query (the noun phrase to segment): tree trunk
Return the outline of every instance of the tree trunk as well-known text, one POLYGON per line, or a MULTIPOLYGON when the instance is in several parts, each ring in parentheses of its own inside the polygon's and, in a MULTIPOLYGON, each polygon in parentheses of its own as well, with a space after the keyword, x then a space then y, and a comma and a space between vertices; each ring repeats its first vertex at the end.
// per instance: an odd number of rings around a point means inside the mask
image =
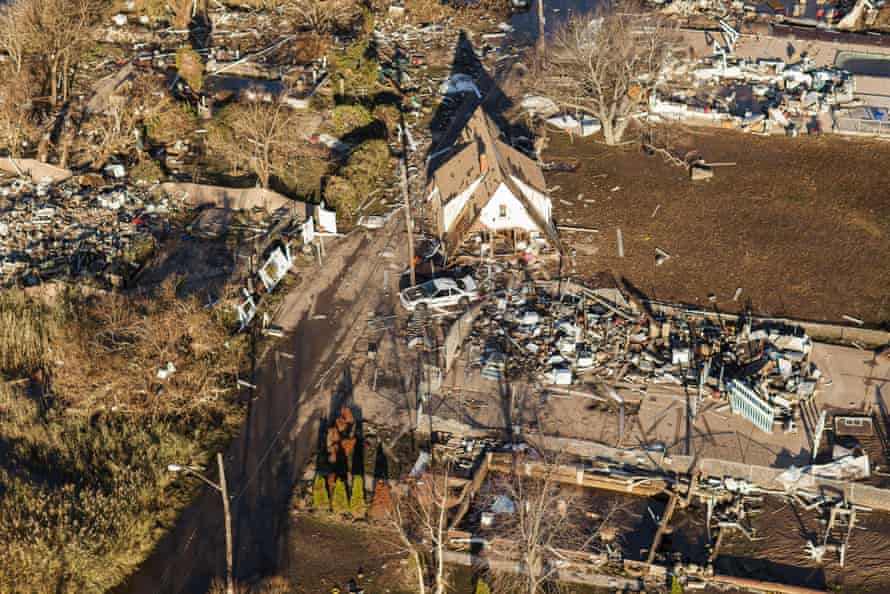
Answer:
POLYGON ((527 594, 537 594, 537 585, 539 572, 538 561, 534 553, 529 553, 526 557, 527 585, 527 594))
POLYGON ((624 118, 616 123, 614 129, 614 136, 616 144, 621 141, 623 137, 627 127, 629 124, 630 120, 629 116, 624 118))
POLYGON ((546 48, 545 24, 546 20, 544 12, 543 0, 537 0, 538 34, 538 38, 536 42, 536 49, 539 54, 544 54, 546 48))
POLYGON ((444 578, 444 561, 443 544, 441 540, 437 543, 436 550, 436 570, 437 572, 435 578, 436 583, 435 594, 446 594, 446 586, 444 578))
POLYGON ((62 87, 62 102, 64 103, 68 100, 69 86, 69 56, 66 51, 62 64, 62 79, 61 83, 62 87))
POLYGON ((262 172, 262 186, 264 190, 268 190, 269 186, 269 181, 271 173, 271 160, 269 152, 269 141, 267 140, 263 146, 263 150, 261 166, 262 172))
POLYGON ((601 118, 601 122, 604 139, 604 142, 608 145, 615 145, 616 141, 614 131, 614 127, 613 121, 608 117, 604 117, 606 118, 601 118))
POLYGON ((66 133, 61 140, 61 145, 59 153, 59 167, 64 169, 67 168, 68 161, 70 152, 70 148, 72 139, 72 135, 66 133))
POLYGON ((51 132, 48 131, 42 134, 38 144, 37 153, 37 160, 41 162, 46 163, 48 159, 51 132))

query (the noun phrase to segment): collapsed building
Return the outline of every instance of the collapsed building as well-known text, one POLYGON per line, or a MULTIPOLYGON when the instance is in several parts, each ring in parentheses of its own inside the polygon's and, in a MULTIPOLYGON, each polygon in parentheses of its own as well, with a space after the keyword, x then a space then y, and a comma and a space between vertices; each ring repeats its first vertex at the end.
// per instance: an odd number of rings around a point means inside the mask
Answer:
POLYGON ((470 366, 485 379, 498 382, 525 381, 540 387, 542 393, 561 393, 568 389, 596 400, 623 402, 607 385, 644 389, 649 384, 681 387, 692 394, 692 414, 708 400, 727 400, 732 412, 746 418, 764 433, 772 433, 777 427, 786 432, 796 432, 800 406, 814 397, 821 374, 809 358, 813 342, 800 328, 762 322, 743 317, 732 323, 721 323, 689 315, 641 311, 616 288, 589 288, 573 281, 528 283, 496 290, 489 301, 479 308, 465 347, 470 366))
POLYGON ((725 20, 719 19, 720 31, 684 30, 682 36, 690 54, 663 73, 659 91, 649 98, 648 117, 652 119, 680 120, 695 124, 737 127, 759 133, 783 132, 792 135, 802 131, 822 133, 881 134, 890 132, 890 122, 886 108, 890 95, 886 50, 863 45, 858 38, 831 40, 813 39, 799 40, 792 36, 779 36, 780 31, 773 28, 765 32, 756 29, 744 34, 725 20))
POLYGON ((154 200, 133 187, 105 187, 98 190, 81 185, 73 180, 57 185, 38 183, 17 179, 0 188, 0 286, 31 285, 55 279, 90 280, 102 286, 121 286, 155 249, 155 234, 163 232, 165 226, 164 215, 176 206, 167 199, 154 200))

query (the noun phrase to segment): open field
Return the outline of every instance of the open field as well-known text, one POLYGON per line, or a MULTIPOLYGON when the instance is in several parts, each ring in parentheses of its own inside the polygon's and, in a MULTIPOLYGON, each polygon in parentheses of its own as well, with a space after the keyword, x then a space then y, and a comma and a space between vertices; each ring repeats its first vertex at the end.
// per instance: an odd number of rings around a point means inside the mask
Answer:
POLYGON ((414 577, 400 552, 396 534, 381 536, 380 530, 371 530, 367 524, 350 525, 344 522, 326 521, 314 515, 300 514, 292 519, 290 525, 291 542, 290 552, 294 559, 289 576, 293 585, 294 594, 327 592, 336 585, 344 592, 348 582, 360 572, 365 576, 358 582, 368 591, 386 591, 392 594, 406 594, 412 591, 410 579, 414 577))
POLYGON ((578 161, 576 172, 549 172, 547 182, 553 188, 554 214, 559 224, 598 228, 599 233, 562 233, 566 244, 578 250, 569 269, 582 275, 609 269, 652 297, 736 311, 749 303, 756 312, 838 322, 845 313, 875 324, 890 324, 890 182, 886 176, 890 145, 876 141, 851 141, 830 137, 814 138, 754 137, 723 130, 672 128, 670 146, 680 157, 694 149, 709 162, 736 162, 737 166, 716 168, 713 180, 692 182, 684 169, 667 163, 661 155, 646 156, 636 144, 614 149, 589 139, 570 142, 565 134, 555 133, 543 158, 548 161, 578 161), (673 256, 662 266, 655 266, 656 246, 673 256), (618 258, 616 233, 619 227, 624 235, 625 258, 618 258), (744 289, 737 303, 731 300, 737 287, 744 289), (709 293, 717 297, 715 304, 708 301, 709 293))

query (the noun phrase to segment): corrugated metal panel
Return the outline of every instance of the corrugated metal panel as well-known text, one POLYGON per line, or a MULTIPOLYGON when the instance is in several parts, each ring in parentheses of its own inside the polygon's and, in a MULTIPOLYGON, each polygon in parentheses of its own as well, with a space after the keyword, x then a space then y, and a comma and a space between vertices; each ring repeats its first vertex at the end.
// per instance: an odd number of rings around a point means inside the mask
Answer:
POLYGON ((766 433, 772 433, 774 418, 774 409, 766 402, 752 389, 737 380, 730 380, 729 387, 731 409, 734 414, 739 414, 752 422, 757 427, 766 433))

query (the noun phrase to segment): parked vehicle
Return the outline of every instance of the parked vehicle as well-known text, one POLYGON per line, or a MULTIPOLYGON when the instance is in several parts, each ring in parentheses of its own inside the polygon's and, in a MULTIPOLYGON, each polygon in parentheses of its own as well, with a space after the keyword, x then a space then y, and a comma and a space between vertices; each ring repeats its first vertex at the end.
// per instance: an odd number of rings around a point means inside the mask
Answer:
POLYGON ((439 278, 428 281, 416 286, 405 289, 400 295, 400 300, 403 306, 410 311, 420 308, 443 308, 455 306, 467 307, 473 301, 479 299, 478 288, 474 279, 469 275, 458 279, 444 278, 439 278))

